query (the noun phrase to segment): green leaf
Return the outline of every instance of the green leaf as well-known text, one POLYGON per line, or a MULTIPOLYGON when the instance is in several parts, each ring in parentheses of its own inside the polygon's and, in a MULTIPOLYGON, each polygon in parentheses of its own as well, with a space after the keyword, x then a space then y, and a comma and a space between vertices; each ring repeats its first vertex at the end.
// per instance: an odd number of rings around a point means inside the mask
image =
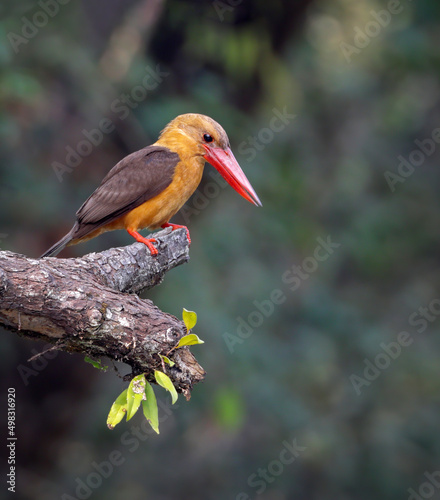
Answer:
POLYGON ((159 425, 158 410, 157 401, 152 386, 147 381, 145 390, 146 400, 142 401, 143 412, 145 417, 150 424, 154 431, 159 435, 159 425))
POLYGON ((113 404, 110 410, 107 420, 107 426, 112 430, 122 419, 126 413, 127 409, 127 395, 128 389, 125 389, 118 397, 113 404))
POLYGON ((183 321, 188 331, 189 331, 196 325, 197 321, 197 315, 195 312, 186 310, 184 307, 182 315, 183 321))
POLYGON ((176 347, 177 348, 185 346, 200 344, 201 344, 205 343, 195 334, 190 334, 182 337, 176 347))
POLYGON ((170 392, 172 399, 172 404, 173 404, 177 401, 178 397, 177 391, 176 390, 169 377, 164 373, 157 370, 155 370, 154 374, 157 383, 168 391, 170 392))
POLYGON ((85 362, 92 364, 95 368, 105 371, 108 369, 108 366, 104 365, 103 366, 100 360, 98 360, 96 361, 87 356, 84 359, 85 362))
POLYGON ((169 365, 171 367, 175 365, 175 362, 171 361, 167 356, 163 355, 160 355, 159 353, 159 355, 163 361, 169 365))
POLYGON ((146 382, 144 373, 133 378, 129 385, 127 395, 127 421, 132 418, 139 408, 142 401, 145 397, 145 388, 146 382))

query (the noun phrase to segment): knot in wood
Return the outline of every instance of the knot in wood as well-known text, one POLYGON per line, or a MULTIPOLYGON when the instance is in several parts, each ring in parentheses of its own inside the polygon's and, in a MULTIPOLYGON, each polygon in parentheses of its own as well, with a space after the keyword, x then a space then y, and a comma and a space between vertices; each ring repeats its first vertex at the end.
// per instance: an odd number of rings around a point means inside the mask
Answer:
POLYGON ((92 327, 98 326, 101 323, 102 319, 102 314, 99 310, 94 308, 88 311, 87 312, 88 319, 89 323, 92 327))

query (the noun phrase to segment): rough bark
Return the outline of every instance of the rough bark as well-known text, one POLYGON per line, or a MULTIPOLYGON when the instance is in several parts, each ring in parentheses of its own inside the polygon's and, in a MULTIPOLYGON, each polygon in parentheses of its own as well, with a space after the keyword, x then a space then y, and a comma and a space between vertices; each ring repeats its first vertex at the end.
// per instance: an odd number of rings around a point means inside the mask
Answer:
POLYGON ((156 234, 159 255, 152 257, 144 244, 136 243, 130 246, 89 254, 81 258, 69 259, 48 258, 37 260, 10 252, 0 252, 0 324, 21 336, 53 343, 58 349, 70 352, 79 352, 93 358, 107 357, 116 361, 122 361, 131 366, 133 374, 145 373, 151 382, 153 370, 159 368, 170 376, 177 390, 189 398, 193 384, 203 379, 204 372, 187 347, 173 350, 179 339, 187 333, 184 323, 173 316, 160 310, 148 299, 140 299, 137 294, 162 282, 166 271, 189 260, 189 250, 185 229, 172 231, 166 230, 156 234), (176 364, 172 367, 163 364, 159 354, 168 355, 176 364))

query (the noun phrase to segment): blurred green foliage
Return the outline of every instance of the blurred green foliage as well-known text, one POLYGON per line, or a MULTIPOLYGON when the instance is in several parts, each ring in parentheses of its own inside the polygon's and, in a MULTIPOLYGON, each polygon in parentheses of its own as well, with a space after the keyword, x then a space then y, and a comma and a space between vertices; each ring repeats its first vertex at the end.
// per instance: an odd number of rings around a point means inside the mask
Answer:
MULTIPOLYGON (((78 478, 83 481, 117 449, 111 475, 89 493, 93 499, 233 499, 258 498, 263 500, 407 498, 427 481, 425 473, 440 470, 440 381, 438 323, 440 232, 438 144, 426 142, 440 125, 439 39, 440 3, 399 1, 400 12, 387 15, 388 5, 369 0, 217 2, 185 1, 93 1, 67 4, 15 52, 8 33, 21 34, 25 21, 43 9, 32 1, 5 5, 0 23, 0 140, 1 247, 36 257, 72 227, 75 211, 108 171, 121 157, 154 141, 163 126, 178 113, 201 111, 224 125, 237 158, 264 204, 259 210, 211 178, 208 164, 198 199, 189 200, 190 216, 176 216, 175 223, 188 223, 193 240, 190 263, 171 272, 160 287, 148 294, 161 308, 179 316, 182 307, 198 311, 197 333, 206 341, 196 356, 207 371, 206 381, 195 388, 190 402, 159 406, 161 436, 143 433, 140 415, 131 420, 141 429, 129 434, 120 425, 111 434, 103 424, 111 400, 125 385, 109 372, 103 374, 84 364, 81 357, 60 355, 24 381, 16 367, 28 365, 32 344, 5 334, 1 349, 3 378, 17 387, 20 442, 18 483, 23 497, 43 499, 74 495, 78 478), (115 127, 60 183, 51 164, 65 161, 67 145, 75 148, 105 117, 111 120, 115 127), (142 83, 148 67, 170 73, 122 118, 111 106, 142 83), (382 344, 390 346, 406 330, 414 341, 387 363, 382 344), (285 443, 295 440, 303 449, 289 465, 279 461, 285 443), (339 244, 333 253, 316 252, 319 237, 339 244), (418 160, 412 172, 402 177, 399 157, 418 160), (228 333, 239 338, 231 353, 223 336, 228 333), (386 180, 386 171, 400 176, 402 180, 391 187, 386 180), (375 366, 376 361, 387 367, 366 373, 366 360, 375 366), (364 378, 366 384, 356 390, 352 375, 364 378), (286 123, 272 121, 277 113, 287 113, 286 123), (259 469, 267 469, 269 480, 261 480, 259 469), (270 299, 278 289, 279 304, 270 299), (254 474, 265 486, 255 486, 254 474)), ((114 232, 65 251, 65 257, 132 243, 124 232, 114 232)))

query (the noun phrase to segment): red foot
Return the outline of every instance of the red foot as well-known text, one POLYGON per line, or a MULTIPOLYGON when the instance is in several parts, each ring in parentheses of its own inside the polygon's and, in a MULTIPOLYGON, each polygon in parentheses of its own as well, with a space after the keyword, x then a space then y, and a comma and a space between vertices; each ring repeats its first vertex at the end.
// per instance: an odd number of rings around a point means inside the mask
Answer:
POLYGON ((136 241, 143 243, 148 247, 152 255, 154 256, 158 254, 158 250, 154 247, 152 243, 156 242, 156 239, 152 238, 148 238, 148 239, 139 234, 138 232, 133 230, 127 229, 127 231, 132 237, 136 239, 136 241))
POLYGON ((180 228, 184 228, 186 230, 187 236, 188 241, 191 246, 191 240, 189 231, 187 227, 183 225, 181 225, 170 223, 167 222, 167 223, 162 224, 161 228, 172 227, 172 231, 173 230, 180 228))

